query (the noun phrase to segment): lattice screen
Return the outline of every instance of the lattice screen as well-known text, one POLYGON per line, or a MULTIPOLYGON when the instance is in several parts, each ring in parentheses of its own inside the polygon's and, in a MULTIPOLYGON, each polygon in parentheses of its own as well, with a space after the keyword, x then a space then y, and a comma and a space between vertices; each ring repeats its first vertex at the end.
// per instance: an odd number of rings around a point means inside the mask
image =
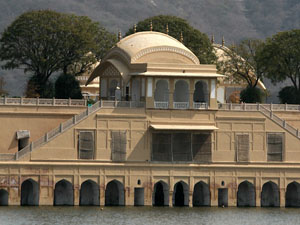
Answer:
POLYGON ((112 161, 125 161, 126 159, 126 146, 127 142, 126 131, 112 131, 112 140, 111 145, 112 157, 112 161))
POLYGON ((192 139, 193 158, 194 161, 201 162, 211 162, 211 134, 193 134, 192 139))
POLYGON ((270 161, 282 161, 283 143, 283 134, 281 133, 269 133, 267 136, 268 151, 267 160, 270 161))
POLYGON ((93 159, 94 157, 94 132, 92 131, 80 131, 79 134, 79 158, 82 159, 93 159))
POLYGON ((249 134, 237 134, 236 137, 236 147, 237 157, 237 161, 244 162, 250 161, 249 160, 249 134))
POLYGON ((152 136, 152 160, 155 161, 172 161, 171 142, 171 134, 161 133, 153 133, 152 136))

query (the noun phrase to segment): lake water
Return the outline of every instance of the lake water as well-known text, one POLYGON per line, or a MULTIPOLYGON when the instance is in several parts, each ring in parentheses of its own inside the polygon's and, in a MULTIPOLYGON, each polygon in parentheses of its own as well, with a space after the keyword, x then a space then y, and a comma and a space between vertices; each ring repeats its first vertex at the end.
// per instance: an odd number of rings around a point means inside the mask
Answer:
POLYGON ((91 224, 116 225, 156 225, 154 224, 173 225, 177 224, 184 225, 244 225, 283 225, 295 225, 300 224, 300 209, 270 208, 219 208, 215 207, 207 208, 171 208, 149 207, 104 207, 102 211, 100 207, 54 207, 50 206, 38 207, 30 207, 11 206, 7 207, 0 207, 0 225, 33 225, 37 224, 42 225, 66 224, 79 225, 91 224))

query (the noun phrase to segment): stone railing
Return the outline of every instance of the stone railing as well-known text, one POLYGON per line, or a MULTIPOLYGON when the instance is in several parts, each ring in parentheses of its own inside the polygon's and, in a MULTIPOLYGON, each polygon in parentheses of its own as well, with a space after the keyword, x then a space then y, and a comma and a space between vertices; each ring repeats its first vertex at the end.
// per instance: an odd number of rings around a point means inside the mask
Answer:
POLYGON ((154 107, 157 109, 168 109, 169 107, 169 102, 165 102, 155 101, 154 103, 154 107))
POLYGON ((300 105, 291 105, 285 104, 287 105, 279 104, 248 104, 242 103, 244 104, 234 104, 229 103, 225 104, 219 104, 218 106, 219 110, 238 111, 256 111, 260 112, 267 117, 284 129, 299 139, 300 139, 300 134, 299 130, 295 128, 290 125, 284 120, 277 116, 272 112, 277 111, 300 111, 299 106, 300 105))
POLYGON ((173 102, 173 108, 176 109, 188 109, 189 107, 189 102, 173 102))
POLYGON ((208 104, 204 102, 198 103, 200 102, 193 102, 193 108, 196 109, 208 109, 208 104))
POLYGON ((144 108, 145 106, 145 102, 135 101, 114 101, 104 100, 100 100, 100 106, 104 108, 144 108))
POLYGON ((85 106, 87 105, 87 101, 82 99, 59 99, 51 98, 53 99, 33 98, 9 98, 3 97, 5 98, 0 98, 0 105, 18 105, 37 106, 85 106))

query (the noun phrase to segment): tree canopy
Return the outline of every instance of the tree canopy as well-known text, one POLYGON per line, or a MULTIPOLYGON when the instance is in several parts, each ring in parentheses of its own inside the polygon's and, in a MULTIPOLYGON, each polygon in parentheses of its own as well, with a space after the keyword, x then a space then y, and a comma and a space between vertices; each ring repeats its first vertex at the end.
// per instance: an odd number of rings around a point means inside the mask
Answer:
POLYGON ((253 40, 248 39, 250 40, 245 40, 241 41, 238 45, 233 45, 226 50, 224 50, 224 54, 221 57, 224 59, 218 62, 218 67, 221 72, 225 74, 229 74, 228 78, 237 83, 245 82, 249 88, 257 86, 259 80, 262 76, 263 72, 261 68, 261 64, 260 60, 258 56, 262 48, 263 41, 253 39, 253 40))
POLYGON ((0 60, 4 62, 2 68, 7 69, 16 69, 14 68, 24 69, 24 73, 29 73, 36 78, 30 80, 38 83, 36 92, 43 98, 42 90, 47 83, 49 78, 53 73, 58 72, 78 74, 87 70, 90 66, 101 58, 110 47, 114 44, 116 40, 115 36, 109 33, 97 23, 92 21, 88 17, 82 16, 77 16, 70 14, 64 14, 49 10, 41 10, 27 12, 18 17, 11 25, 4 30, 0 40, 0 60))
POLYGON ((300 88, 300 30, 292 30, 278 33, 267 39, 260 54, 259 58, 263 66, 264 76, 270 79, 273 83, 277 83, 289 79, 291 80, 295 89, 299 94, 300 88))
POLYGON ((55 98, 64 99, 68 98, 77 99, 82 99, 82 96, 79 82, 80 81, 76 80, 75 76, 67 74, 61 74, 57 79, 55 83, 55 98))
MULTIPOLYGON (((137 23, 136 28, 136 32, 145 31, 150 31, 150 24, 152 20, 153 31, 159 31, 157 32, 167 33, 166 28, 168 25, 168 34, 173 37, 179 40, 181 39, 181 32, 183 39, 183 44, 193 52, 199 59, 201 64, 207 64, 214 63, 216 58, 215 54, 213 52, 213 48, 209 39, 206 34, 202 33, 198 30, 194 28, 184 19, 173 16, 158 15, 158 16, 151 17, 137 23)), ((131 28, 126 34, 126 36, 134 33, 134 28, 131 28)))

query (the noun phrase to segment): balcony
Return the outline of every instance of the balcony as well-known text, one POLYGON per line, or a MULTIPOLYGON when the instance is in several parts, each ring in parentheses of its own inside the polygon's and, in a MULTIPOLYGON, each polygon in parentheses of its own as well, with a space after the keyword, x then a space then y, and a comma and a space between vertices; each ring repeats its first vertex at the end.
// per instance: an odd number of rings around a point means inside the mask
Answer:
POLYGON ((154 107, 157 109, 168 109, 169 107, 169 103, 167 102, 163 102, 155 101, 154 103, 154 107))

